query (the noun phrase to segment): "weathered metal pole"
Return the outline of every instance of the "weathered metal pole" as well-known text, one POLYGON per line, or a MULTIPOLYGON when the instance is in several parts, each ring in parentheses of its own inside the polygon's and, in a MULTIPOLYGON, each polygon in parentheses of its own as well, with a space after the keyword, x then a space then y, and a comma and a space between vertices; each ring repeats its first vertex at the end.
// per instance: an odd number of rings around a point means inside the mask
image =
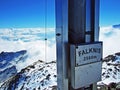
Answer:
MULTIPOLYGON (((99 35, 99 0, 69 0, 69 12, 68 17, 69 17, 68 21, 69 33, 69 43, 72 44, 90 43, 93 42, 98 41, 99 35)), ((88 87, 88 89, 86 90, 94 90, 98 89, 96 87, 96 83, 94 84, 92 84, 84 87, 83 88, 79 88, 79 90, 85 90, 86 87, 88 87)))
POLYGON ((55 0, 56 8, 56 33, 57 49, 57 77, 58 85, 57 83, 58 87, 58 90, 69 90, 68 87, 68 0, 55 0))
MULTIPOLYGON (((75 86, 75 88, 73 88, 75 82, 70 81, 74 79, 73 74, 74 74, 73 70, 75 65, 70 64, 73 62, 74 63, 76 62, 71 60, 71 58, 73 58, 72 60, 74 60, 74 59, 72 55, 70 53, 70 49, 69 45, 73 44, 75 45, 88 43, 92 43, 98 41, 99 37, 99 0, 56 0, 56 32, 57 50, 57 66, 58 86, 58 90, 96 90, 96 83, 98 82, 94 82, 100 79, 98 76, 98 78, 96 77, 96 80, 92 80, 94 81, 92 84, 90 80, 90 85, 85 86, 83 87, 79 86, 75 86), (76 89, 75 89, 76 87, 80 87, 76 89), (72 72, 72 75, 71 73, 72 72)), ((80 69, 78 66, 78 72, 80 72, 81 68, 84 68, 83 69, 87 67, 101 66, 101 62, 98 60, 92 60, 96 62, 92 62, 93 64, 86 65, 82 67, 80 66, 80 69)), ((95 45, 91 45, 91 47, 95 46, 98 48, 102 45, 96 44, 95 45)), ((91 74, 88 70, 88 75, 91 74)), ((98 74, 100 74, 100 71, 98 71, 98 74)), ((99 68, 97 69, 101 70, 101 68, 99 68)), ((91 71, 93 71, 92 68, 91 71)), ((101 50, 100 52, 102 52, 101 50)), ((95 75, 97 76, 99 75, 95 75)), ((88 81, 87 83, 89 83, 88 81)), ((75 58, 75 55, 74 56, 75 58)))

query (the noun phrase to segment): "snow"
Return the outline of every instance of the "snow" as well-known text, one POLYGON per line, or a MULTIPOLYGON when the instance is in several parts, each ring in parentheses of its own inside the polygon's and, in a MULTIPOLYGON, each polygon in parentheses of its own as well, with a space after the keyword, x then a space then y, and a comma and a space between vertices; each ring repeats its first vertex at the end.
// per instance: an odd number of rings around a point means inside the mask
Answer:
POLYGON ((56 62, 45 63, 45 62, 38 60, 40 61, 38 61, 27 67, 21 70, 21 72, 20 72, 14 77, 12 79, 5 82, 2 87, 0 87, 0 88, 4 87, 6 87, 6 89, 4 90, 7 90, 9 87, 9 89, 14 88, 14 90, 35 90, 33 89, 38 90, 53 90, 52 88, 57 86, 57 82, 56 69, 56 62))
POLYGON ((114 55, 110 55, 112 56, 109 56, 106 58, 104 59, 102 67, 102 81, 98 82, 98 85, 102 84, 107 85, 109 85, 111 83, 120 83, 120 58, 119 60, 120 56, 114 55), (109 62, 107 58, 110 58, 109 57, 115 57, 113 61, 113 58, 111 59, 109 59, 109 62))

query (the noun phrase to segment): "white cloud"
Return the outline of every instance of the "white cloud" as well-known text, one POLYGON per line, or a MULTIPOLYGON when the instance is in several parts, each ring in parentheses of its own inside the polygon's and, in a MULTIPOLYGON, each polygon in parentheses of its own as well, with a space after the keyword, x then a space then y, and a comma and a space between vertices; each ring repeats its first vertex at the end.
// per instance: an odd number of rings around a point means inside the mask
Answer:
POLYGON ((14 52, 22 50, 27 50, 27 53, 29 56, 25 62, 23 64, 21 61, 21 64, 17 65, 17 69, 19 70, 24 67, 31 64, 36 61, 39 60, 43 60, 48 62, 51 61, 56 60, 56 48, 55 37, 54 33, 55 35, 55 29, 51 28, 46 29, 48 30, 47 33, 49 36, 48 40, 45 42, 47 42, 45 45, 44 35, 45 37, 44 32, 45 32, 44 29, 39 28, 35 28, 34 30, 34 28, 30 29, 29 28, 25 29, 24 28, 22 29, 4 29, 0 30, 0 52, 4 51, 5 52, 14 52), (4 38, 2 37, 6 37, 9 39, 4 38), (25 40, 27 39, 28 41, 26 42, 25 40), (40 34, 40 35, 37 34, 41 33, 40 34), (16 39, 18 40, 13 40, 16 39), (52 36, 51 34, 52 32, 52 36))
MULTIPOLYGON (((35 29, 31 29, 27 28, 29 29, 8 29, 0 30, 0 48, 0 52, 4 51, 7 52, 14 52, 22 50, 27 50, 29 57, 24 64, 21 64, 17 67, 19 68, 23 66, 25 66, 34 62, 38 60, 45 60, 45 53, 46 55, 46 61, 51 61, 56 60, 56 51, 55 34, 55 29, 49 28, 51 29, 47 29, 48 36, 50 37, 47 41, 47 45, 45 45, 45 40, 43 39, 38 39, 45 36, 43 35, 38 35, 38 33, 40 33, 44 34, 44 29, 37 28, 35 29), (11 40, 7 40, 2 38, 1 37, 3 37, 6 36, 11 40), (27 38, 29 41, 27 42, 23 41, 27 38), (21 37, 25 37, 24 39, 20 39, 21 37), (15 37, 18 40, 14 41, 15 37), (45 47, 46 49, 46 54, 45 51, 45 47), (31 36, 32 35, 34 36, 31 36)), ((120 29, 114 28, 111 26, 107 26, 109 27, 101 27, 100 32, 100 41, 103 41, 103 55, 104 57, 110 54, 117 53, 115 52, 120 52, 120 29)))
POLYGON ((104 57, 108 55, 116 53, 116 52, 120 52, 120 29, 118 28, 114 28, 111 26, 107 26, 109 27, 101 27, 100 32, 100 41, 103 41, 103 55, 104 57))

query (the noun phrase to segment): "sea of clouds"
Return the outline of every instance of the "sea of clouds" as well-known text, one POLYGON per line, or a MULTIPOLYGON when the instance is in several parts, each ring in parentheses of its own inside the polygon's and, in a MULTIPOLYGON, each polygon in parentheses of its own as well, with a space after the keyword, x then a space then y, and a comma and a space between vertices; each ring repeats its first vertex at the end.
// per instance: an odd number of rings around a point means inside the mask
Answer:
MULTIPOLYGON (((43 60, 47 62, 56 60, 56 44, 55 33, 55 29, 53 28, 48 28, 47 30, 47 34, 45 35, 45 29, 43 28, 21 28, 17 29, 13 28, 14 29, 0 29, 0 52, 4 51, 5 52, 14 52, 22 50, 27 50, 27 53, 29 57, 27 59, 24 63, 25 64, 19 64, 18 68, 31 64, 36 61, 39 60, 43 60), (45 36, 47 37, 47 40, 45 42, 45 36)), ((109 27, 101 27, 100 30, 100 35, 99 40, 102 41, 103 41, 103 57, 107 56, 108 55, 113 54, 117 52, 120 52, 120 28, 115 28, 111 26, 107 26, 109 27)))
POLYGON ((105 56, 119 52, 120 52, 120 28, 115 28, 112 26, 108 26, 106 27, 101 27, 100 30, 100 35, 99 40, 102 41, 103 41, 103 57, 105 57, 105 56))
POLYGON ((56 29, 52 28, 47 29, 47 34, 45 35, 45 29, 43 28, 22 28, 20 29, 16 28, 18 29, 12 28, 14 29, 0 29, 0 52, 15 52, 23 50, 27 50, 27 53, 28 57, 26 61, 22 62, 19 64, 17 66, 18 71, 22 69, 22 68, 27 66, 39 60, 42 60, 48 62, 56 60, 56 47, 55 34, 55 30, 56 29), (47 40, 45 40, 45 36, 47 37, 47 40))

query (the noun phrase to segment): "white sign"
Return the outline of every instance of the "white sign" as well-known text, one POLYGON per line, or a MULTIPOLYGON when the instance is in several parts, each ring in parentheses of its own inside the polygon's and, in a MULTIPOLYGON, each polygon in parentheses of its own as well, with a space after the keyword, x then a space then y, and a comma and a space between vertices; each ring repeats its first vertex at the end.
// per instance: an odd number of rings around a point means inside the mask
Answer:
POLYGON ((79 45, 76 49, 76 66, 77 66, 90 63, 100 61, 102 58, 102 43, 98 42, 100 43, 96 43, 84 45, 79 45))
POLYGON ((93 63, 84 65, 77 67, 76 67, 72 70, 74 70, 74 73, 70 73, 72 74, 71 83, 72 81, 72 87, 76 89, 79 89, 77 88, 83 87, 89 85, 93 83, 95 83, 101 80, 101 75, 102 67, 101 69, 102 65, 102 62, 95 62, 97 63, 93 63))
POLYGON ((93 83, 95 83, 101 80, 102 64, 102 60, 101 62, 102 56, 102 42, 97 42, 88 44, 80 45, 70 45, 70 53, 71 69, 71 81, 72 87, 75 89, 79 89, 77 88, 83 87, 87 85, 89 85, 93 83))

